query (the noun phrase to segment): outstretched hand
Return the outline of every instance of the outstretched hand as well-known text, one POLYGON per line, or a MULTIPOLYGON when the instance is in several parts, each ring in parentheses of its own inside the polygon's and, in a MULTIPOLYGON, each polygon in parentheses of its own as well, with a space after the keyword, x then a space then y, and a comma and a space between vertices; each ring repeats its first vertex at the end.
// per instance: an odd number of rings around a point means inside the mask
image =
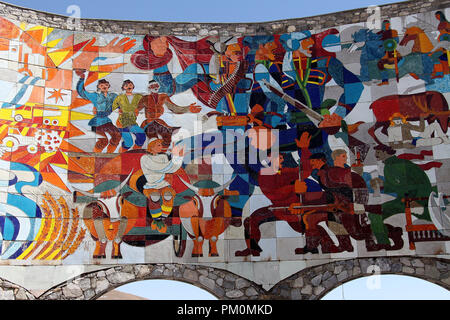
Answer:
POLYGON ((185 150, 184 144, 182 147, 176 146, 173 147, 171 153, 175 156, 177 156, 182 157, 184 154, 184 148, 185 150))
POLYGON ((78 76, 83 79, 85 78, 85 75, 86 69, 76 69, 74 70, 77 75, 78 76))
POLYGON ((334 113, 330 115, 323 115, 323 119, 324 118, 320 123, 318 127, 320 128, 329 127, 340 127, 341 125, 342 117, 335 113, 334 113))
POLYGON ((191 113, 199 113, 201 111, 202 107, 197 105, 194 103, 193 103, 189 105, 189 109, 191 113))
POLYGON ((295 183, 294 189, 297 194, 304 193, 307 191, 307 186, 305 182, 304 181, 296 180, 295 183))
POLYGON ((311 136, 309 133, 310 132, 303 132, 300 138, 300 140, 296 139, 295 140, 298 148, 302 149, 307 148, 308 148, 310 144, 311 136))
POLYGON ((135 46, 137 40, 126 37, 120 40, 117 40, 120 38, 116 37, 105 46, 99 48, 99 52, 114 53, 125 53, 133 47, 135 46))
POLYGON ((374 178, 370 180, 370 185, 372 189, 377 189, 379 187, 383 187, 384 183, 382 179, 378 177, 374 178))
POLYGON ((123 54, 135 46, 137 40, 126 37, 122 39, 118 40, 118 36, 111 41, 105 46, 100 46, 96 45, 97 40, 94 36, 82 49, 79 55, 73 59, 72 66, 73 64, 73 69, 90 69, 91 66, 94 60, 99 57, 103 53, 112 53, 123 54))

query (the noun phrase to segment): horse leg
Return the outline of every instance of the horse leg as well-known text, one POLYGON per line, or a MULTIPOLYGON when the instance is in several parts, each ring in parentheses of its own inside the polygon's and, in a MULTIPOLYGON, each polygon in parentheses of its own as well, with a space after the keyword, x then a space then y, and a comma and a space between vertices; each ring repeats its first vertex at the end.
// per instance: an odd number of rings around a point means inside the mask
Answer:
POLYGON ((199 234, 201 234, 200 227, 200 218, 198 217, 191 217, 191 221, 192 229, 194 233, 194 237, 193 244, 194 244, 192 252, 192 257, 199 257, 203 256, 202 249, 204 238, 199 234))
POLYGON ((245 236, 245 240, 247 248, 243 250, 239 250, 235 252, 235 256, 249 256, 247 255, 259 256, 262 249, 258 244, 261 238, 260 225, 268 222, 275 221, 279 220, 271 210, 269 210, 269 207, 264 207, 255 211, 248 217, 244 220, 245 236))
POLYGON ((103 220, 102 218, 95 218, 94 221, 94 227, 96 231, 98 236, 98 240, 96 242, 96 247, 94 251, 94 258, 106 258, 106 254, 105 251, 107 243, 107 239, 106 234, 104 229, 103 220))
POLYGON ((327 229, 332 232, 327 225, 328 220, 328 216, 327 212, 322 214, 313 214, 309 215, 308 223, 309 225, 305 234, 307 241, 307 247, 310 251, 314 248, 310 245, 312 245, 317 247, 319 243, 322 249, 322 253, 336 253, 341 251, 334 243, 330 237, 328 233, 327 229))
POLYGON ((210 250, 209 255, 210 257, 214 257, 219 256, 217 248, 217 243, 218 237, 214 235, 209 240, 209 248, 210 250))
POLYGON ((119 241, 118 243, 116 238, 112 243, 113 246, 112 249, 111 257, 114 259, 121 259, 122 257, 120 247, 122 241, 120 239, 120 243, 119 241))
POLYGON ((327 231, 323 228, 319 226, 318 227, 318 228, 320 232, 320 242, 322 249, 322 253, 338 253, 343 251, 343 250, 340 246, 336 246, 329 235, 327 231))
POLYGON ((337 238, 339 242, 339 246, 340 252, 346 251, 349 252, 353 252, 354 250, 351 240, 349 235, 336 235, 337 238))
POLYGON ((99 258, 106 258, 106 254, 105 251, 107 242, 105 241, 103 242, 99 240, 96 241, 96 246, 94 250, 93 257, 94 259, 99 258))
POLYGON ((194 238, 194 246, 192 252, 192 257, 203 257, 203 253, 202 251, 204 239, 202 236, 197 236, 199 237, 194 238))
POLYGON ((122 242, 122 238, 125 232, 127 225, 128 220, 127 217, 121 217, 118 230, 112 242, 112 248, 111 257, 114 259, 121 259, 122 257, 120 249, 120 245, 122 242))

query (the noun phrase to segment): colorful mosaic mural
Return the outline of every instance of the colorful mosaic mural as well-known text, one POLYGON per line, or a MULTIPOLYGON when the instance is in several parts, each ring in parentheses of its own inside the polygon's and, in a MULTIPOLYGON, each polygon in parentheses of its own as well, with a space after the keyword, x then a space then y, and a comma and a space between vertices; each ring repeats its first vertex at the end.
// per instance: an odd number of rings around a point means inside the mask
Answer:
POLYGON ((7 263, 23 260, 45 263, 58 260, 68 264, 134 263, 149 262, 222 262, 323 260, 335 258, 404 255, 450 255, 450 157, 449 120, 450 78, 449 57, 450 25, 443 10, 390 19, 382 22, 381 29, 368 29, 363 23, 275 35, 234 37, 132 36, 62 30, 0 18, 0 211, 1 259, 7 263))

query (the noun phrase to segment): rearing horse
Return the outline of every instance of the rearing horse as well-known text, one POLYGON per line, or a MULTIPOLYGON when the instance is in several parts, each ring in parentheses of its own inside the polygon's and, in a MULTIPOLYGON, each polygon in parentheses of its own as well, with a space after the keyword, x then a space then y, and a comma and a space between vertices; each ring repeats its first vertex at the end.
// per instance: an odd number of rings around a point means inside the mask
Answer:
MULTIPOLYGON (((442 55, 441 46, 440 44, 435 47, 429 38, 426 34, 422 28, 414 26, 407 29, 403 38, 399 44, 402 46, 406 46, 410 41, 414 41, 412 49, 411 54, 421 54, 430 57, 433 65, 432 70, 434 75, 436 72, 436 66, 441 64, 439 57, 442 55)), ((413 77, 418 78, 416 74, 411 74, 413 77)))
MULTIPOLYGON (((411 53, 403 56, 398 62, 398 72, 394 69, 387 69, 388 74, 388 78, 401 78, 409 74, 416 79, 423 79, 428 85, 433 83, 431 76, 436 64, 440 64, 438 58, 441 52, 437 52, 431 53, 433 46, 428 37, 423 30, 417 27, 412 27, 407 29, 405 35, 398 45, 405 46, 410 40, 415 42, 411 53)), ((375 79, 382 79, 381 70, 378 69, 377 64, 384 54, 384 43, 378 35, 371 30, 367 29, 360 29, 352 35, 354 45, 350 48, 350 52, 356 48, 362 51, 360 60, 361 68, 361 74, 360 78, 364 81, 369 81, 375 79)))

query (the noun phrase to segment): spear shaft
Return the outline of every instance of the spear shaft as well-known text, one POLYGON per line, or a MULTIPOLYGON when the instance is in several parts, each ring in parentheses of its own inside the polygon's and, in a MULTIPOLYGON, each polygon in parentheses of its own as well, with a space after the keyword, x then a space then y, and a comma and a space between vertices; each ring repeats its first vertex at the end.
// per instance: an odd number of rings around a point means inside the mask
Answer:
POLYGON ((304 112, 309 119, 313 122, 314 122, 316 126, 322 121, 323 121, 324 117, 320 114, 312 110, 307 106, 301 102, 283 92, 283 91, 277 88, 270 84, 267 80, 263 79, 260 81, 265 84, 271 91, 293 106, 300 111, 304 112))

